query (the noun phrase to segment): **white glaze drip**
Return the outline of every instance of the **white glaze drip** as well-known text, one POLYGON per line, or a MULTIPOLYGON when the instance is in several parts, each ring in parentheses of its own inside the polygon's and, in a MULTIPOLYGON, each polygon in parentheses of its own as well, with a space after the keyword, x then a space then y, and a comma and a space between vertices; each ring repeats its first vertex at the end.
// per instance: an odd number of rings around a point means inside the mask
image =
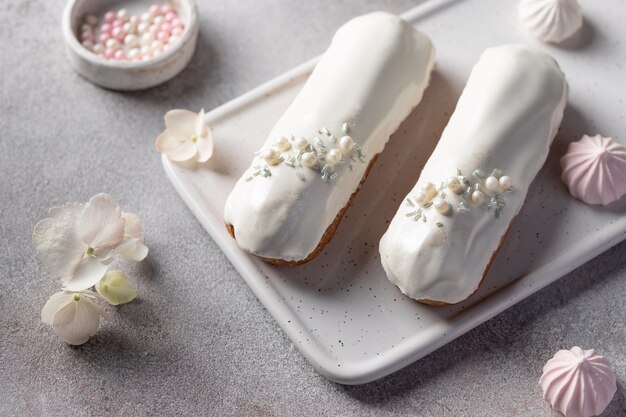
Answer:
MULTIPOLYGON (((499 218, 495 220, 493 212, 471 208, 463 215, 448 216, 430 210, 428 222, 417 222, 405 215, 406 206, 401 206, 380 243, 381 261, 389 279, 411 298, 446 303, 457 303, 469 297, 478 287, 492 255, 497 248, 510 223, 522 206, 529 185, 546 159, 550 145, 560 125, 567 96, 567 83, 555 60, 547 54, 519 45, 506 45, 485 50, 474 68, 455 110, 435 150, 425 166, 416 185, 407 197, 420 192, 419 185, 427 181, 445 181, 457 168, 466 174, 478 167, 499 167, 515 181, 514 189, 506 194, 506 204, 499 218)), ((458 207, 463 197, 451 192, 446 195, 452 206, 458 207)))

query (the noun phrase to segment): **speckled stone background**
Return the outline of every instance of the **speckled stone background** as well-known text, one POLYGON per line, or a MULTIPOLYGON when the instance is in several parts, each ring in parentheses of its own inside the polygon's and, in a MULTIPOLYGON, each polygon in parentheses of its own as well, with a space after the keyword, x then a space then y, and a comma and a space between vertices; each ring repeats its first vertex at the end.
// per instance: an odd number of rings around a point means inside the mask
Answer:
POLYGON ((255 0, 225 1, 199 0, 201 31, 198 50, 189 67, 179 77, 160 87, 137 93, 118 93, 97 88, 74 73, 65 60, 60 25, 63 0, 3 0, 0 23, 0 416, 132 415, 341 416, 359 415, 484 416, 557 416, 543 400, 537 382, 543 364, 558 349, 578 345, 595 348, 610 359, 618 375, 619 391, 603 416, 626 416, 626 347, 626 243, 622 243, 542 291, 416 363, 380 381, 361 386, 340 386, 317 375, 270 317, 167 182, 152 141, 162 128, 162 116, 169 108, 211 109, 323 51, 336 27, 354 15, 380 8, 400 13, 418 3, 410 0, 324 1, 255 0), (34 224, 45 216, 47 207, 70 201, 84 201, 102 190, 114 196, 123 208, 138 213, 145 221, 146 241, 152 252, 147 260, 127 272, 139 287, 139 300, 112 310, 113 320, 102 324, 100 332, 82 347, 69 347, 58 340, 38 319, 42 305, 60 287, 37 262, 30 238, 34 224))

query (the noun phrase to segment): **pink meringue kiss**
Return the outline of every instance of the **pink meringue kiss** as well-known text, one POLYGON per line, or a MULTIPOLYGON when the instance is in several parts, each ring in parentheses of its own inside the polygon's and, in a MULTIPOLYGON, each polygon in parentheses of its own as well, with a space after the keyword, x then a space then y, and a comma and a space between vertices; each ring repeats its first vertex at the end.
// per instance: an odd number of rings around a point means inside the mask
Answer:
POLYGON ((606 408, 616 393, 616 377, 607 359, 592 350, 584 350, 576 346, 569 350, 560 350, 545 365, 539 383, 543 391, 543 397, 556 410, 568 417, 586 417, 599 416, 606 408))
POLYGON ((561 158, 562 178, 572 195, 588 204, 597 204, 606 205, 618 200, 626 194, 626 147, 618 143, 611 138, 606 138, 599 135, 593 136, 584 135, 579 141, 570 143, 566 154, 561 158))

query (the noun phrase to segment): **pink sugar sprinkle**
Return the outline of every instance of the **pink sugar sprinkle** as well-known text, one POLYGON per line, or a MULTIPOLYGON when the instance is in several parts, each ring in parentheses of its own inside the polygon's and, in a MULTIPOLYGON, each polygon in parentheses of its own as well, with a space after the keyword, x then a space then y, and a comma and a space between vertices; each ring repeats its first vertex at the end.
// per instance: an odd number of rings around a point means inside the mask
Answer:
POLYGON ((104 21, 108 23, 109 23, 113 22, 116 18, 116 14, 112 11, 108 11, 104 16, 104 21))
POLYGON ((115 56, 115 50, 108 48, 110 49, 106 49, 104 53, 104 57, 107 59, 113 59, 115 56))

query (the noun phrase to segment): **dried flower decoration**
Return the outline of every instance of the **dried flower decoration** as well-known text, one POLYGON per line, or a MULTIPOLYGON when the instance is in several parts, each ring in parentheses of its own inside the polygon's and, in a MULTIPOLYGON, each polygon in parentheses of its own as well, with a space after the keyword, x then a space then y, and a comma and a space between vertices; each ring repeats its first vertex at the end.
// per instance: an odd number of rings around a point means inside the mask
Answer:
POLYGON ((86 203, 69 203, 60 207, 54 207, 49 210, 49 217, 39 222, 34 228, 33 241, 40 259, 50 273, 61 281, 64 290, 51 297, 42 310, 42 321, 52 326, 55 333, 69 344, 83 344, 97 329, 100 318, 105 312, 97 303, 98 299, 103 299, 114 305, 130 302, 136 296, 136 292, 125 279, 120 271, 107 272, 110 266, 121 256, 133 261, 141 261, 148 255, 148 249, 143 243, 141 220, 135 214, 123 212, 110 195, 102 193, 93 197, 86 203), (100 295, 90 290, 95 286, 100 295))
POLYGON ((155 146, 159 152, 166 155, 171 161, 182 162, 194 159, 199 162, 206 162, 212 157, 214 148, 210 127, 205 122, 205 113, 203 109, 198 113, 180 109, 175 109, 167 112, 164 117, 166 130, 159 135, 156 141, 155 146))

